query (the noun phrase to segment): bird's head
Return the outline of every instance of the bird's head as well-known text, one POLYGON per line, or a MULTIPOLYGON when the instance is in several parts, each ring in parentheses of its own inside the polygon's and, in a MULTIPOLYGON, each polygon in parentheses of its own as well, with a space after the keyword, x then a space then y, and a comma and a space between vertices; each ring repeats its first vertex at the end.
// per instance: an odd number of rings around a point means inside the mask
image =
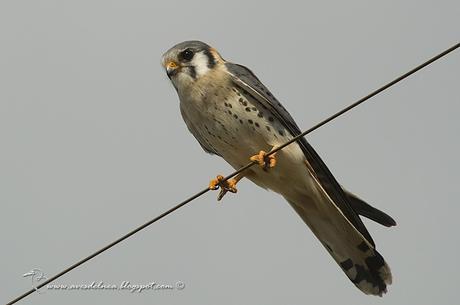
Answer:
POLYGON ((162 57, 162 64, 165 69, 168 76, 176 88, 185 86, 192 85, 210 72, 216 69, 216 67, 223 63, 224 61, 217 51, 205 43, 198 41, 185 41, 174 46, 167 51, 162 57))

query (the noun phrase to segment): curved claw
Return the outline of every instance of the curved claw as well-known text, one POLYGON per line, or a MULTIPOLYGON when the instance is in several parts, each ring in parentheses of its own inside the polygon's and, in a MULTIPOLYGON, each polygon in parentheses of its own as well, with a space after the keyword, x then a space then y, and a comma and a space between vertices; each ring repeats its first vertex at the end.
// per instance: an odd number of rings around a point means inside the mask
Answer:
POLYGON ((267 156, 267 154, 265 151, 261 150, 259 153, 251 157, 250 158, 251 161, 253 161, 257 162, 258 165, 262 167, 265 171, 276 166, 276 162, 275 153, 267 156))
POLYGON ((217 179, 212 179, 209 184, 209 189, 212 190, 216 190, 218 189, 221 182, 223 181, 224 177, 221 175, 219 175, 215 178, 217 179))
POLYGON ((218 196, 217 199, 219 201, 224 197, 227 192, 236 193, 237 193, 236 184, 239 181, 236 179, 232 179, 224 180, 224 178, 222 175, 218 175, 215 179, 211 180, 209 184, 209 189, 212 190, 216 190, 220 188, 220 191, 218 196))

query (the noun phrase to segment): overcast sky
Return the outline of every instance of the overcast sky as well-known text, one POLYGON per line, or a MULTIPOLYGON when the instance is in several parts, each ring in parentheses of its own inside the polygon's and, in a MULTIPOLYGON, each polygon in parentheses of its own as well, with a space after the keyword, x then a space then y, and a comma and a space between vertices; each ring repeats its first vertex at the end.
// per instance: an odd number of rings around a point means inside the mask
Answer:
MULTIPOLYGON (((4 303, 31 288, 31 279, 21 276, 35 267, 51 276, 206 186, 212 176, 229 173, 231 168, 221 159, 205 154, 181 121, 176 93, 160 65, 160 55, 178 41, 200 39, 217 48, 225 59, 250 67, 287 108, 304 130, 460 40, 460 3, 456 1, 152 1, 57 1, 5 1, 0 2, 0 189, 0 303, 4 303)), ((57 280, 56 284, 83 285, 91 282, 145 284, 154 282, 171 286, 181 280, 186 288, 131 293, 125 290, 53 291, 46 289, 25 299, 22 304, 374 304, 453 304, 458 296, 460 187, 459 92, 460 52, 456 51, 344 116, 307 136, 341 184, 397 219, 398 226, 390 229, 365 221, 379 249, 393 270, 394 282, 385 298, 366 296, 354 287, 287 203, 279 195, 260 189, 247 180, 240 183, 238 195, 227 195, 221 204, 216 202, 217 193, 209 193, 171 215, 57 280)))

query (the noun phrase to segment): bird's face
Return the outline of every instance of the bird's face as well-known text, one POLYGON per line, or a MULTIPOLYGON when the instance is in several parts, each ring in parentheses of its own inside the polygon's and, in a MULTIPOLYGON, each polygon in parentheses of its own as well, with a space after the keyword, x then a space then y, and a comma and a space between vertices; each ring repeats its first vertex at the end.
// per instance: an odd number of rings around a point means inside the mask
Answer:
POLYGON ((176 45, 167 51, 162 57, 162 64, 165 69, 168 76, 171 80, 176 90, 182 89, 194 84, 224 61, 215 50, 205 43, 198 41, 186 41, 176 45))

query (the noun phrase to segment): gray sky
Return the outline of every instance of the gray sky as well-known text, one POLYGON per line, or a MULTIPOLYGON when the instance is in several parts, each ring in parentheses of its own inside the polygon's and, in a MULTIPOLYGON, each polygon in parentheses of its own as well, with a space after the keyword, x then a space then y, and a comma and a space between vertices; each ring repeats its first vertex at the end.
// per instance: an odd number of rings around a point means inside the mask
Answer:
MULTIPOLYGON (((2 251, 0 265, 0 302, 4 302, 31 288, 30 279, 21 275, 36 267, 50 276, 205 187, 211 177, 231 171, 223 160, 205 154, 181 121, 176 93, 159 64, 161 54, 178 41, 200 39, 216 47, 225 59, 249 66, 290 111, 301 127, 305 129, 460 40, 459 1, 318 1, 298 2, 224 1, 0 1, 0 243, 2 251)), ((335 304, 453 304, 458 292, 458 256, 459 172, 459 81, 460 55, 457 51, 307 137, 344 186, 395 217, 399 225, 391 230, 365 221, 379 248, 393 270, 394 282, 385 298, 366 296, 353 286, 292 209, 280 196, 260 189, 247 180, 240 183, 238 196, 227 195, 222 204, 216 204, 217 192, 206 195, 56 281, 60 284, 88 284, 93 281, 116 285, 126 280, 134 284, 185 282, 185 289, 130 293, 126 291, 46 291, 29 297, 21 304, 335 304)))

